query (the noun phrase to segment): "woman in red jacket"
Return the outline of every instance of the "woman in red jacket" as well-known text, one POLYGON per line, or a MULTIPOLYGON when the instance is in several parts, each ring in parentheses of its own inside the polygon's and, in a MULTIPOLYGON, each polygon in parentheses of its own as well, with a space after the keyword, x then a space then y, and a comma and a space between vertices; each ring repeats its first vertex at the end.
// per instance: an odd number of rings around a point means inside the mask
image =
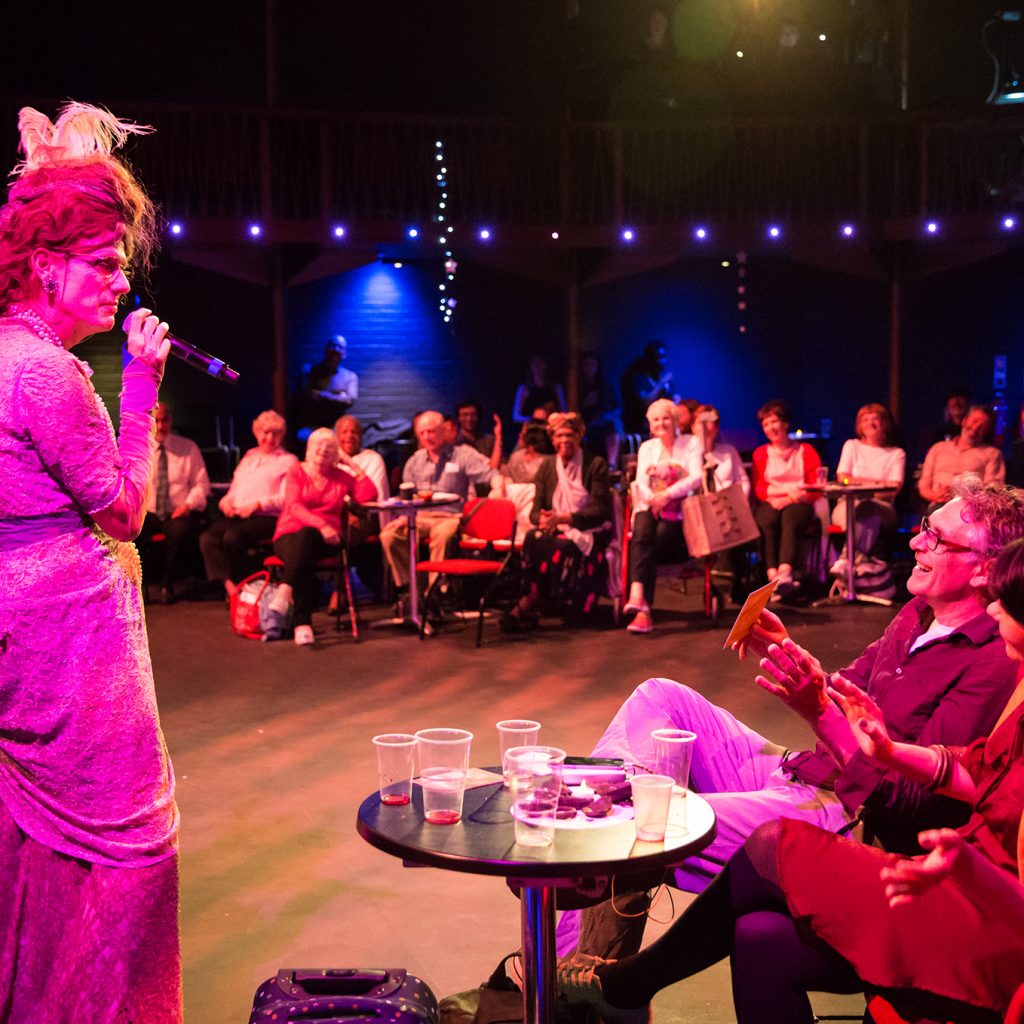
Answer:
POLYGON ((758 417, 768 442, 753 452, 753 475, 754 491, 757 501, 754 516, 762 535, 768 580, 778 580, 778 595, 794 587, 793 566, 798 551, 799 534, 812 520, 814 495, 804 489, 804 484, 815 484, 817 470, 821 463, 817 453, 811 445, 792 441, 789 436, 791 418, 788 406, 780 400, 770 400, 758 412, 758 417))

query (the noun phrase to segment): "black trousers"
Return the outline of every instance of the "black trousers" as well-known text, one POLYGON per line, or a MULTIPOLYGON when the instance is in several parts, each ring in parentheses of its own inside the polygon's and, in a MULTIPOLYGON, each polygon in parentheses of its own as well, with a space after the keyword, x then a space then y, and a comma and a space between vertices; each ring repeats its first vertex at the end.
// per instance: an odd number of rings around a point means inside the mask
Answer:
POLYGON ((338 546, 327 544, 318 530, 311 527, 304 527, 297 531, 280 536, 274 542, 274 551, 283 562, 282 581, 292 586, 294 606, 294 625, 310 625, 318 594, 318 584, 316 574, 316 561, 321 558, 337 556, 340 550, 338 546))
POLYGON ((754 513, 755 520, 761 532, 764 546, 765 560, 767 568, 775 568, 782 563, 795 566, 799 549, 799 535, 814 519, 813 507, 805 502, 797 502, 786 506, 780 510, 774 508, 766 501, 757 506, 754 513))
POLYGON ((257 569, 259 560, 250 555, 251 549, 271 540, 276 526, 276 516, 252 516, 248 518, 226 517, 217 520, 201 535, 199 542, 204 561, 207 579, 214 581, 230 580, 238 583, 257 569))
POLYGON ((155 549, 152 538, 155 534, 165 534, 162 585, 170 589, 174 583, 185 576, 190 562, 195 562, 198 551, 198 542, 202 521, 199 513, 194 511, 175 519, 170 517, 162 519, 151 513, 147 513, 137 542, 145 571, 152 571, 155 549))
POLYGON ((645 599, 649 605, 653 605, 656 579, 657 564, 685 560, 686 548, 683 536, 682 522, 654 516, 649 510, 637 512, 633 521, 633 530, 629 545, 629 579, 631 583, 639 582, 643 585, 645 599))

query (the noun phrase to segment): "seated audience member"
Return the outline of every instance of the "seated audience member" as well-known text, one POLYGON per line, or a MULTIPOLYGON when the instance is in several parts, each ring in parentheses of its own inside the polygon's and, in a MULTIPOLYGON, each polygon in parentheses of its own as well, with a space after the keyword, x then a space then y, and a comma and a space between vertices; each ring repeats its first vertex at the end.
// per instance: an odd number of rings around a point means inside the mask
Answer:
POLYGON ((154 454, 147 512, 138 541, 144 565, 151 562, 154 534, 165 535, 163 579, 160 594, 161 601, 167 603, 173 600, 175 585, 183 578, 188 560, 198 554, 198 540, 202 524, 201 516, 212 488, 199 447, 191 440, 172 433, 172 415, 165 403, 158 403, 155 412, 157 450, 154 454))
POLYGON ((996 419, 990 406, 975 405, 970 407, 962 422, 960 433, 954 438, 937 442, 929 449, 923 466, 918 489, 922 498, 929 503, 929 510, 948 500, 954 478, 964 473, 976 473, 987 483, 1002 483, 1006 477, 1002 454, 991 442, 996 419))
MULTIPOLYGON (((859 408, 855 423, 856 438, 845 441, 835 476, 845 483, 882 483, 888 488, 869 497, 855 500, 855 542, 857 562, 877 562, 876 547, 883 530, 895 530, 897 519, 894 503, 905 478, 906 452, 901 448, 892 446, 893 422, 888 410, 882 404, 872 403, 859 408)), ((832 522, 845 530, 847 502, 842 499, 832 512, 832 522)), ((847 571, 847 552, 844 546, 841 557, 831 568, 832 573, 844 575, 847 571)))
MULTIPOLYGON (((373 483, 380 501, 390 497, 387 469, 382 456, 374 450, 362 447, 362 426, 356 417, 347 414, 336 421, 334 428, 339 450, 339 463, 358 480, 365 476, 373 483)), ((379 534, 379 517, 368 510, 351 509, 348 523, 348 538, 351 560, 363 583, 378 594, 384 593, 380 553, 375 546, 369 547, 364 544, 368 538, 379 534)))
MULTIPOLYGON (((461 505, 471 495, 470 487, 478 483, 500 483, 501 476, 485 457, 468 445, 453 445, 444 438, 445 417, 433 410, 420 413, 414 420, 414 430, 421 448, 412 455, 403 468, 402 482, 413 484, 417 490, 442 491, 456 494, 459 501, 450 506, 420 510, 415 520, 419 540, 428 542, 431 561, 444 558, 448 543, 458 531, 461 505)), ((381 541, 397 587, 401 590, 409 585, 408 522, 404 516, 388 523, 381 531, 381 541)))
POLYGON ((634 500, 632 522, 632 534, 629 544, 629 594, 623 610, 634 617, 625 627, 632 633, 649 634, 653 628, 651 607, 654 601, 657 562, 684 561, 685 553, 682 525, 682 500, 702 486, 700 442, 692 435, 684 437, 677 433, 677 406, 667 398, 655 400, 646 411, 651 437, 642 443, 638 451, 637 474, 633 487, 634 500))
POLYGON ((538 605, 542 598, 566 602, 576 613, 587 614, 596 606, 606 575, 598 570, 598 562, 610 539, 613 512, 607 465, 603 458, 582 451, 584 424, 578 413, 553 413, 547 422, 555 453, 544 461, 535 477, 536 491, 531 518, 535 528, 526 535, 523 550, 523 595, 514 609, 502 618, 502 627, 507 631, 524 631, 534 628, 539 621, 538 605))
POLYGON ((228 595, 233 594, 239 583, 258 567, 250 549, 272 539, 283 501, 285 475, 299 460, 281 446, 286 428, 286 420, 273 410, 267 410, 257 417, 252 426, 257 445, 245 454, 235 469, 230 487, 218 504, 223 517, 215 521, 199 538, 208 580, 222 582, 228 595))
MULTIPOLYGON (((339 553, 341 538, 341 518, 345 500, 368 501, 377 498, 377 491, 371 479, 364 475, 358 479, 346 468, 339 467, 339 451, 335 434, 329 428, 318 428, 308 437, 305 461, 293 465, 286 475, 283 507, 274 536, 274 552, 284 563, 281 573, 282 582, 269 607, 282 618, 294 601, 294 640, 297 645, 311 645, 315 639, 311 623, 317 595, 316 561, 339 553)), ((271 630, 264 635, 277 640, 281 632, 271 630)))
POLYGON ((553 454, 554 450, 545 422, 531 421, 523 425, 519 435, 520 445, 511 454, 504 471, 509 481, 513 483, 533 483, 539 468, 546 456, 553 454))
MULTIPOLYGON (((855 685, 839 680, 836 699, 847 714, 842 726, 858 757, 908 787, 961 803, 973 813, 962 828, 923 831, 918 838, 927 855, 906 860, 787 816, 761 826, 665 934, 641 953, 613 962, 585 956, 560 968, 562 995, 572 1003, 589 1005, 607 1023, 649 1020, 649 1000, 660 989, 730 957, 735 1010, 739 1024, 812 1024, 808 991, 881 993, 904 1019, 999 1024, 1024 978, 1024 844, 1021 833, 1024 798, 1024 683, 1019 663, 1024 656, 1024 544, 1019 540, 1004 549, 992 562, 987 579, 996 597, 988 611, 998 623, 1006 653, 1014 660, 1016 687, 992 732, 966 746, 922 745, 892 739, 878 705, 855 685)), ((801 673, 799 648, 770 648, 759 683, 770 691, 795 699, 801 673)))
POLYGON ((798 585, 794 578, 794 565, 798 553, 800 532, 810 524, 814 517, 813 505, 816 495, 803 489, 803 484, 814 484, 821 461, 815 449, 807 443, 792 441, 789 436, 791 417, 788 406, 780 400, 771 400, 758 411, 758 417, 768 442, 753 451, 753 485, 757 503, 754 514, 763 539, 765 562, 769 581, 778 579, 778 587, 772 599, 780 597, 798 585))
POLYGON ((697 409, 702 405, 698 400, 690 398, 681 398, 676 404, 678 423, 678 430, 681 435, 689 435, 694 433, 694 421, 697 409))
MULTIPOLYGON (((500 418, 494 415, 495 434, 480 433, 481 405, 475 401, 463 401, 456 404, 455 417, 458 428, 454 443, 468 445, 490 459, 502 430, 500 418)), ((500 465, 500 440, 499 442, 499 461, 500 465)))
MULTIPOLYGON (((858 685, 881 708, 894 732, 907 742, 965 744, 991 730, 1014 685, 1015 665, 1007 658, 995 621, 986 614, 988 573, 993 557, 1008 543, 1024 536, 1024 493, 966 477, 957 483, 957 495, 932 515, 929 527, 910 541, 917 562, 907 585, 913 599, 895 615, 880 639, 867 647, 861 656, 835 674, 826 674, 817 658, 790 640, 780 619, 766 611, 739 653, 767 654, 770 644, 779 645, 793 666, 793 681, 773 692, 811 727, 818 739, 815 750, 789 751, 759 734, 691 688, 661 677, 647 680, 628 697, 593 750, 594 757, 617 757, 654 772, 652 730, 664 727, 690 729, 698 734, 691 771, 692 785, 716 810, 717 828, 714 842, 674 870, 673 885, 699 893, 760 824, 782 817, 798 818, 836 833, 861 815, 886 849, 916 853, 915 836, 922 829, 963 824, 954 805, 866 757, 829 691, 839 678, 858 685)), ((605 904, 586 910, 580 951, 605 956, 616 950, 635 951, 643 934, 643 918, 622 919, 605 904)), ((580 915, 569 912, 559 924, 559 951, 566 952, 575 944, 580 915)), ((643 893, 628 901, 616 896, 618 910, 631 913, 642 910, 648 898, 643 893)))
POLYGON ((675 402, 679 402, 679 395, 675 394, 672 387, 673 374, 667 368, 667 349, 661 340, 652 340, 645 348, 643 353, 629 364, 621 376, 622 417, 625 430, 632 434, 643 434, 646 430, 646 411, 649 405, 660 398, 668 398, 675 402))
POLYGON ((704 404, 698 406, 694 413, 694 434, 698 439, 702 456, 702 472, 706 491, 712 492, 738 484, 746 496, 750 496, 751 484, 740 454, 736 447, 720 440, 720 413, 714 405, 704 404))
POLYGON ((513 402, 513 420, 518 423, 528 422, 531 418, 538 418, 537 409, 543 409, 545 414, 541 418, 546 419, 552 412, 565 410, 566 404, 564 391, 561 385, 548 379, 546 360, 540 356, 533 356, 530 361, 526 380, 516 390, 513 402))
POLYGON ((970 404, 970 395, 965 389, 957 389, 948 393, 944 405, 942 422, 934 426, 930 432, 927 442, 929 446, 940 441, 954 439, 960 434, 962 423, 970 404))
POLYGON ((588 450, 606 457, 610 468, 617 469, 623 427, 619 400, 615 390, 602 371, 598 356, 592 353, 582 354, 580 361, 579 388, 580 412, 586 425, 586 438, 588 450))

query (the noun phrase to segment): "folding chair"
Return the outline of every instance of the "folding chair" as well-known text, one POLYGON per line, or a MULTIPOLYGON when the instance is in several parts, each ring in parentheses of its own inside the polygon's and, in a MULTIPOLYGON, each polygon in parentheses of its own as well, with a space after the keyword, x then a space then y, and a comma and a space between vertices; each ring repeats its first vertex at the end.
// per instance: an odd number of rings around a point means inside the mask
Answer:
POLYGON ((420 639, 425 638, 430 602, 442 580, 447 578, 492 577, 492 581, 482 595, 479 602, 476 644, 478 648, 482 645, 482 632, 486 602, 515 556, 516 509, 511 500, 487 497, 468 500, 465 506, 460 526, 462 539, 472 542, 484 542, 483 557, 469 558, 446 558, 441 560, 417 562, 416 573, 437 574, 426 593, 421 611, 420 639), (499 557, 504 550, 504 557, 499 557))

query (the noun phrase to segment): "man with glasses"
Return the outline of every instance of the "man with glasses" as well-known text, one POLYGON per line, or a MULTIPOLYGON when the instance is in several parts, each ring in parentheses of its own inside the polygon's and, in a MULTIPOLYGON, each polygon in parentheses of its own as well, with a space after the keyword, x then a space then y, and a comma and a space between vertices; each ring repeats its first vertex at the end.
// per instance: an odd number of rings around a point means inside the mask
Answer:
MULTIPOLYGON (((802 717, 819 737, 815 750, 785 751, 685 685, 661 678, 647 679, 628 698, 593 751, 594 756, 623 758, 643 771, 654 771, 651 731, 662 727, 689 729, 696 733, 690 783, 715 809, 718 831, 713 844, 675 869, 673 883, 686 891, 701 892, 759 824, 783 817, 802 819, 833 831, 843 831, 860 816, 888 850, 916 852, 916 835, 922 829, 963 824, 968 809, 870 761, 860 750, 844 715, 828 695, 829 677, 813 654, 791 641, 778 617, 765 611, 739 656, 753 652, 761 659, 758 683, 802 717)), ((1024 492, 967 477, 956 483, 953 497, 927 518, 911 544, 916 562, 907 586, 912 596, 877 641, 837 674, 867 691, 882 711, 892 737, 905 743, 964 745, 989 732, 1013 688, 1016 675, 993 620, 985 613, 988 562, 1006 543, 1024 535, 1024 492)), ((647 894, 634 894, 625 901, 616 886, 615 910, 603 904, 585 912, 579 951, 602 956, 620 956, 638 949, 645 918, 620 916, 644 910, 647 894)), ((560 953, 572 949, 578 928, 574 914, 564 916, 559 928, 560 953)))

